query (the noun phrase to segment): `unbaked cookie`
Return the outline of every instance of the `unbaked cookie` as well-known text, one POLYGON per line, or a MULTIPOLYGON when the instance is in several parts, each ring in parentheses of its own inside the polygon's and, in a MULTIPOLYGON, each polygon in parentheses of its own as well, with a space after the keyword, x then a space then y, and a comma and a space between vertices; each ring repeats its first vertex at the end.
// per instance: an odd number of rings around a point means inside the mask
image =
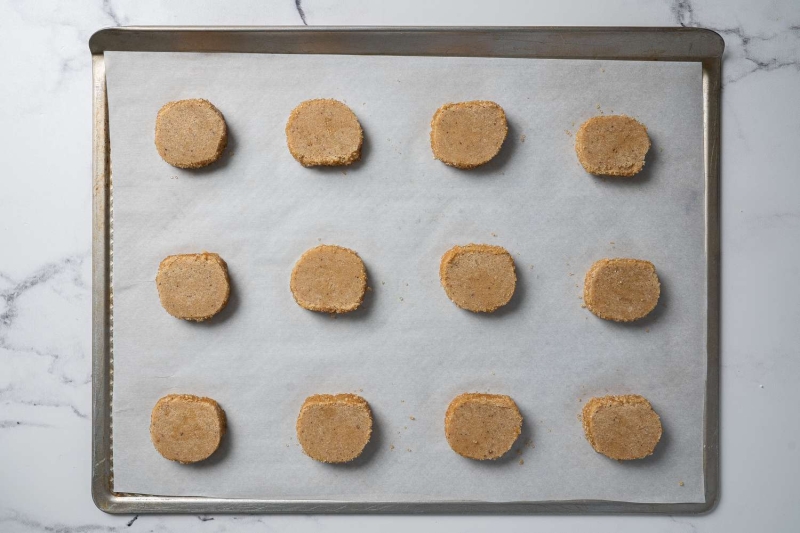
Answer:
POLYGON ((364 398, 353 394, 343 394, 333 395, 324 394, 309 396, 302 405, 296 424, 297 437, 305 453, 313 459, 327 463, 343 463, 351 461, 360 456, 370 439, 372 430, 372 414, 368 403, 364 398))
POLYGON ((305 101, 298 105, 291 113, 285 128, 289 151, 296 160, 306 167, 348 165, 358 160, 361 156, 361 149, 363 141, 363 131, 357 117, 347 105, 334 99, 316 99, 305 101))
POLYGON ((155 144, 160 155, 170 165, 181 168, 198 168, 206 166, 218 160, 221 156, 227 144, 227 127, 223 116, 219 110, 208 101, 203 99, 191 99, 171 102, 164 105, 157 113, 155 133, 155 144))
POLYGON ((645 317, 656 307, 660 294, 660 283, 654 265, 648 261, 636 259, 617 258, 615 259, 602 259, 594 263, 586 275, 584 287, 584 303, 589 310, 600 318, 621 322, 629 322, 645 317))
POLYGON ((305 252, 296 263, 291 274, 290 287, 295 300, 301 307, 313 311, 332 313, 344 313, 356 310, 362 302, 367 286, 366 270, 363 262, 355 251, 334 245, 320 245, 305 252))
POLYGON ((168 256, 160 264, 156 278, 156 283, 160 300, 163 307, 169 314, 177 318, 199 322, 210 318, 220 312, 227 304, 230 293, 230 285, 226 262, 215 253, 204 252, 197 254, 188 254, 168 256))
POLYGON ((652 454, 662 435, 662 427, 660 418, 647 399, 638 395, 625 395, 621 396, 606 396, 589 400, 583 408, 582 421, 586 438, 596 451, 612 459, 621 460, 641 459, 652 454))
POLYGON ((208 458, 219 448, 222 438, 226 431, 226 415, 215 400, 208 398, 182 394, 173 394, 161 398, 152 409, 150 431, 151 439, 157 451, 167 459, 185 464, 198 462, 208 458))
POLYGON ((464 393, 452 400, 445 414, 445 435, 450 446, 455 452, 464 457, 478 460, 497 459, 509 451, 521 432, 522 417, 516 404, 509 396, 492 394, 464 393))
POLYGON ((508 303, 514 294, 516 283, 516 277, 514 261, 508 251, 499 246, 480 244, 469 244, 465 246, 454 246, 443 255, 440 265, 440 281, 447 295, 458 307, 475 312, 492 312, 508 303))
POLYGON ((645 156, 651 145, 646 127, 634 119, 624 115, 607 115, 594 117, 583 123, 576 134, 575 148, 580 162, 587 172, 597 175, 630 177, 641 171, 645 163, 645 156))
POLYGON ((448 165, 463 169, 469 169, 485 164, 498 154, 507 135, 508 130, 506 117, 503 108, 494 102, 486 101, 470 101, 458 103, 449 103, 439 108, 434 115, 431 124, 430 142, 434 157, 448 165))

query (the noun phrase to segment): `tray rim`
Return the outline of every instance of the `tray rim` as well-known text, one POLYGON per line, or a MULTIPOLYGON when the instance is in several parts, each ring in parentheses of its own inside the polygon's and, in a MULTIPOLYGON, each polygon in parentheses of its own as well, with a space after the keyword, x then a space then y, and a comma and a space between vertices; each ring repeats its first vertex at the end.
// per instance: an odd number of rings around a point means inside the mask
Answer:
POLYGON ((92 57, 93 138, 92 315, 92 498, 97 508, 110 514, 141 513, 408 514, 695 514, 711 512, 719 501, 719 434, 720 222, 720 164, 721 72, 724 41, 715 31, 700 28, 628 27, 449 27, 237 26, 233 27, 131 26, 101 29, 93 34, 88 42, 92 57), (477 501, 360 502, 329 500, 291 500, 156 496, 113 492, 111 393, 113 382, 111 265, 113 261, 110 149, 104 55, 105 51, 157 51, 387 55, 417 55, 701 62, 703 71, 703 100, 705 195, 705 248, 707 259, 707 363, 704 440, 705 501, 696 503, 643 503, 591 500, 493 502, 477 501))

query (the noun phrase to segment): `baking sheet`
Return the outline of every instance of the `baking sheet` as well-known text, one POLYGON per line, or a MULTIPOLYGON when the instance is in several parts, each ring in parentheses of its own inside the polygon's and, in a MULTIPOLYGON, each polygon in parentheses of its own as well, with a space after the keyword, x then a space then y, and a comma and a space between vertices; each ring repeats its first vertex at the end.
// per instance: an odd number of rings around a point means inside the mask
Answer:
POLYGON ((114 311, 113 462, 115 491, 149 494, 367 501, 471 500, 494 501, 597 499, 638 502, 703 502, 702 452, 705 367, 705 283, 701 68, 699 64, 515 59, 144 53, 110 53, 106 53, 113 181, 114 311), (350 465, 323 465, 304 457, 296 441, 293 424, 303 399, 312 393, 349 391, 361 394, 373 405, 376 433, 363 458, 350 465), (299 309, 288 290, 289 271, 301 252, 322 242, 352 247, 366 260, 372 289, 362 311, 336 319, 299 309), (300 100, 333 96, 351 105, 367 135, 363 161, 345 169, 303 169, 289 155, 282 130, 289 112, 300 100), (148 439, 149 412, 157 398, 177 391, 217 398, 229 417, 230 433, 222 450, 204 465, 184 466, 162 460, 148 439), (453 454, 443 436, 443 413, 452 397, 467 390, 511 394, 526 417, 518 452, 493 463, 473 462, 453 454), (515 298, 503 311, 487 316, 460 311, 445 296, 438 283, 438 259, 452 244, 499 243, 514 254, 520 280, 515 298), (498 101, 507 111, 511 132, 499 157, 484 168, 461 172, 432 159, 428 142, 430 116, 442 103, 479 98, 498 101), (642 393, 663 417, 665 435, 653 458, 620 464, 596 454, 584 439, 578 415, 586 398, 607 393, 642 393), (206 324, 175 320, 161 310, 153 281, 159 261, 168 254, 213 250, 227 260, 235 288, 225 312, 206 324), (203 171, 183 171, 164 164, 153 147, 154 116, 164 102, 191 97, 207 97, 224 113, 232 138, 224 160, 203 171), (582 276, 596 258, 642 257, 654 261, 662 279, 662 300, 651 318, 624 326, 599 320, 580 306, 582 276), (653 143, 644 174, 632 180, 598 179, 585 174, 574 155, 572 134, 583 120, 601 112, 632 114, 648 126, 653 143))

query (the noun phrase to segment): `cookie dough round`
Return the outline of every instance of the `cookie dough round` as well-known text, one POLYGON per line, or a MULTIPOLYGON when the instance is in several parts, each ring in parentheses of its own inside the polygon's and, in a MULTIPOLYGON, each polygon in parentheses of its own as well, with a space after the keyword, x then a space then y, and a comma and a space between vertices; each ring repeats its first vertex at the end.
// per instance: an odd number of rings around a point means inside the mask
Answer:
POLYGON ((516 285, 516 277, 514 261, 508 251, 499 246, 480 244, 469 244, 465 246, 454 246, 443 255, 440 265, 440 281, 448 297, 460 308, 475 312, 492 312, 511 301, 516 285))
POLYGON ((230 284, 226 262, 219 256, 214 253, 203 252, 198 254, 186 254, 169 256, 161 262, 156 278, 156 283, 162 307, 171 315, 177 318, 199 322, 210 318, 220 312, 227 304, 230 293, 230 284))
POLYGON ((194 463, 207 459, 219 448, 222 438, 226 431, 226 415, 217 402, 209 398, 183 394, 173 394, 161 398, 152 409, 150 431, 151 439, 157 451, 167 459, 185 464, 194 463))
POLYGON ((651 312, 657 304, 660 294, 660 283, 654 265, 649 261, 625 258, 602 259, 594 263, 586 275, 584 287, 584 302, 587 308, 598 317, 619 322, 628 322, 643 318, 651 312))
POLYGON ((594 117, 583 123, 576 134, 575 148, 579 161, 587 172, 596 175, 630 177, 641 171, 645 163, 645 156, 651 145, 646 127, 633 118, 623 115, 607 115, 594 117))
POLYGON ((621 396, 606 396, 589 400, 583 408, 582 421, 585 435, 595 451, 615 460, 630 460, 643 458, 652 454, 662 435, 662 427, 660 418, 647 399, 638 395, 625 395, 621 396))
POLYGON ((506 117, 502 107, 492 101, 469 101, 457 103, 448 103, 438 109, 434 115, 431 124, 430 142, 434 157, 448 165, 463 169, 470 169, 487 163, 498 154, 507 135, 508 129, 506 117))
POLYGON ((455 452, 464 457, 479 460, 497 459, 509 451, 521 432, 522 417, 516 404, 509 396, 477 393, 464 393, 452 400, 445 414, 445 435, 450 446, 455 452))
POLYGON ((372 416, 370 406, 364 398, 353 394, 342 394, 334 395, 322 394, 308 397, 302 405, 296 424, 297 438, 305 453, 314 460, 329 463, 346 463, 360 456, 370 439, 372 430, 372 416))
POLYGON ((295 300, 300 306, 308 310, 329 313, 344 313, 356 310, 362 302, 367 286, 367 277, 364 263, 355 251, 334 245, 320 245, 305 252, 296 263, 291 274, 290 287, 295 300))
POLYGON ((206 99, 190 99, 166 103, 160 110, 156 116, 155 142, 158 152, 164 161, 176 167, 190 169, 204 167, 218 160, 221 156, 227 144, 227 127, 223 116, 219 110, 206 99))
POLYGON ((316 99, 304 101, 292 110, 285 129, 289 151, 294 158, 304 166, 333 166, 348 165, 360 159, 363 140, 363 131, 357 117, 347 105, 334 99, 316 99))

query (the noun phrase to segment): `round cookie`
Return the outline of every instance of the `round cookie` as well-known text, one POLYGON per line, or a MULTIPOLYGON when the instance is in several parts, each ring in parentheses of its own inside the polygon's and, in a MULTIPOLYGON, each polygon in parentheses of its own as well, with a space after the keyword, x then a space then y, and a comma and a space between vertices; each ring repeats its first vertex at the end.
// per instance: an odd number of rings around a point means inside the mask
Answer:
POLYGON ((285 129, 289 151, 296 160, 306 167, 348 165, 360 159, 363 140, 363 131, 357 117, 347 105, 334 99, 315 99, 304 101, 292 110, 285 129))
POLYGON ((455 452, 464 457, 477 460, 497 459, 509 451, 521 432, 522 417, 516 404, 510 397, 503 395, 472 393, 464 393, 452 400, 445 414, 445 435, 450 446, 455 452))
POLYGON ((160 110, 156 116, 155 142, 158 152, 164 161, 175 167, 189 169, 204 167, 218 160, 221 156, 227 144, 227 127, 223 116, 219 110, 208 101, 203 99, 190 99, 166 103, 160 110))
POLYGON ((328 395, 324 394, 309 396, 302 405, 296 424, 297 438, 305 453, 314 460, 329 463, 343 463, 351 461, 360 456, 370 439, 372 430, 372 415, 369 405, 365 399, 357 395, 349 394, 328 395))
POLYGON ((480 244, 469 244, 465 246, 455 246, 443 254, 440 265, 440 281, 448 297, 460 308, 475 312, 492 312, 511 301, 516 285, 516 276, 514 262, 508 251, 499 246, 480 244))
POLYGON ((582 411, 582 421, 585 435, 595 451, 615 460, 630 460, 643 458, 652 454, 662 435, 662 427, 660 418, 647 399, 638 395, 594 397, 587 402, 582 411))
POLYGON ((164 458, 185 464, 194 463, 207 459, 219 448, 222 438, 226 431, 226 415, 215 400, 208 398, 182 394, 173 394, 161 398, 153 408, 151 415, 150 435, 155 448, 164 458))
POLYGON ((591 312, 601 318, 621 322, 629 322, 645 317, 656 307, 660 294, 660 283, 654 265, 648 261, 636 259, 617 258, 615 259, 602 259, 594 263, 586 275, 584 287, 584 303, 591 312))
POLYGON ((230 293, 230 285, 226 263, 215 253, 204 252, 197 254, 186 254, 169 256, 160 263, 156 279, 157 288, 162 307, 171 315, 177 318, 199 322, 210 318, 218 313, 226 306, 230 293))
POLYGON ((624 115, 595 116, 583 123, 576 134, 575 150, 581 164, 587 172, 596 175, 630 177, 641 171, 645 163, 645 156, 651 145, 646 127, 634 119, 624 115))
POLYGON ((290 287, 295 300, 301 307, 313 311, 332 313, 344 313, 356 310, 362 302, 367 286, 366 270, 363 262, 355 251, 334 245, 320 245, 305 252, 296 263, 291 274, 290 287))
POLYGON ((485 164, 498 154, 507 135, 508 129, 506 117, 502 107, 492 101, 470 101, 445 104, 436 111, 432 119, 430 137, 431 147, 435 158, 448 165, 463 169, 470 169, 485 164))

